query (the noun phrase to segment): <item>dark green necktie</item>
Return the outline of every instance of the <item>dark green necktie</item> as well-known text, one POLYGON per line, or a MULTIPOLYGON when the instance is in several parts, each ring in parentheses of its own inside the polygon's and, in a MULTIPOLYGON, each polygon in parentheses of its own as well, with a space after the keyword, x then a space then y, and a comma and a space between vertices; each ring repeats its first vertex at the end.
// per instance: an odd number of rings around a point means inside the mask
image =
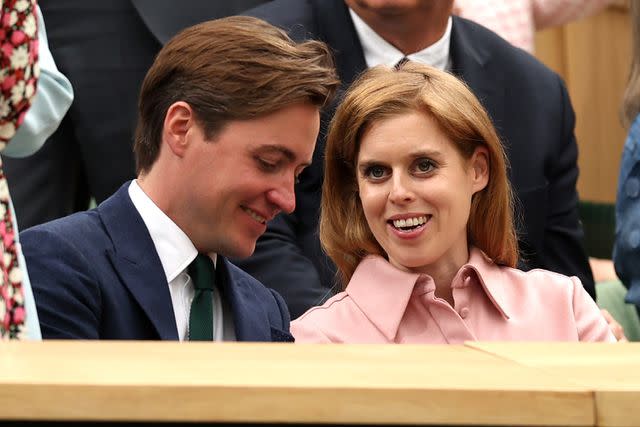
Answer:
POLYGON ((188 266, 188 272, 194 284, 195 294, 191 306, 189 320, 189 341, 213 341, 213 294, 215 275, 215 271, 213 263, 209 256, 202 254, 198 254, 194 261, 188 266))

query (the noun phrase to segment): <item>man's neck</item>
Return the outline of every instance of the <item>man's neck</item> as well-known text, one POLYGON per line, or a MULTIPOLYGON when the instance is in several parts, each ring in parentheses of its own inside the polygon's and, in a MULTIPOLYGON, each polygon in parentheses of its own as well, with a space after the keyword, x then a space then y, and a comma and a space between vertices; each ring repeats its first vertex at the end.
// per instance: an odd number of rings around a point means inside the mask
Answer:
POLYGON ((364 22, 389 43, 406 55, 418 52, 432 45, 440 39, 446 31, 448 19, 451 13, 451 2, 445 1, 434 1, 424 9, 410 13, 382 13, 364 9, 355 5, 352 8, 364 22))

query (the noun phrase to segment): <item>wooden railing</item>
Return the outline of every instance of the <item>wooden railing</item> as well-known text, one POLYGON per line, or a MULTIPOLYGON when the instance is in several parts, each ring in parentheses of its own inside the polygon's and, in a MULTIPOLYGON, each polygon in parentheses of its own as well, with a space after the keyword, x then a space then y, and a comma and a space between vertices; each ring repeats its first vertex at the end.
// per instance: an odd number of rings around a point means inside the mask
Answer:
POLYGON ((46 342, 0 342, 0 423, 45 421, 265 423, 310 424, 491 425, 640 426, 640 344, 524 344, 470 343, 464 346, 243 344, 152 342, 81 342, 50 341, 46 342))

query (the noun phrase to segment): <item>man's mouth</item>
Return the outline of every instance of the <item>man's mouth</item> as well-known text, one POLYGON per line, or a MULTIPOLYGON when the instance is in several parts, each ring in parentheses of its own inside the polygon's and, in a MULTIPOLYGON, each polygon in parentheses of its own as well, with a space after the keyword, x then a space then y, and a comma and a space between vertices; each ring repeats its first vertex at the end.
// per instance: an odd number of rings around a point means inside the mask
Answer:
POLYGON ((415 230, 422 227, 431 219, 432 215, 423 215, 419 216, 393 220, 389 220, 386 222, 394 228, 402 232, 407 232, 415 230))
POLYGON ((267 219, 263 217, 256 212, 249 208, 242 206, 241 208, 255 220, 260 223, 262 224, 266 224, 267 219))

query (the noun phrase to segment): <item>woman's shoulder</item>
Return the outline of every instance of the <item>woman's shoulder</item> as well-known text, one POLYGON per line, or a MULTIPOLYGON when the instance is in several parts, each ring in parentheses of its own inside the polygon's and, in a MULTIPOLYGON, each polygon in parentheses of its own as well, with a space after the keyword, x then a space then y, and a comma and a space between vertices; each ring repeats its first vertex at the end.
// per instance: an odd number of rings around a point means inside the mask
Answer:
POLYGON ((291 322, 291 331, 297 342, 337 342, 332 338, 333 332, 341 330, 345 325, 344 319, 350 318, 357 311, 357 307, 346 292, 340 292, 327 300, 324 304, 310 308, 299 317, 291 322))
POLYGON ((538 268, 525 271, 517 268, 496 264, 490 259, 479 249, 473 247, 469 264, 476 269, 485 281, 499 282, 511 285, 515 288, 523 287, 530 288, 535 288, 540 287, 544 289, 550 287, 555 289, 560 288, 572 289, 576 284, 581 284, 580 280, 574 276, 567 276, 560 273, 538 268))
POLYGON ((349 305, 351 301, 351 299, 347 293, 343 291, 333 296, 327 300, 321 305, 315 306, 309 309, 294 321, 295 322, 301 321, 308 318, 316 318, 324 316, 330 313, 341 309, 342 306, 349 305))
POLYGON ((582 288, 582 284, 579 278, 575 276, 567 276, 560 273, 538 268, 526 271, 505 266, 496 266, 499 270, 503 278, 503 281, 509 284, 511 289, 515 292, 525 293, 538 292, 543 292, 548 295, 555 294, 562 294, 570 296, 574 293, 576 287, 582 288))

